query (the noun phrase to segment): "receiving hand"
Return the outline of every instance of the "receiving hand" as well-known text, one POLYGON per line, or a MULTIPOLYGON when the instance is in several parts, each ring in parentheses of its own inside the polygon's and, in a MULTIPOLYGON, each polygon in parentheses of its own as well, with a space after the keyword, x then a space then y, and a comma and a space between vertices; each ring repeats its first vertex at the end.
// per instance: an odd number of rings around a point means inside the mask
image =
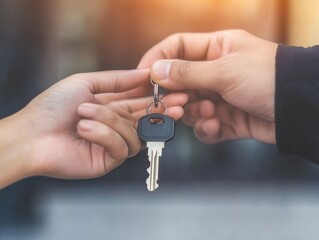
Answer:
MULTIPOLYGON (((24 177, 35 175, 43 175, 61 178, 90 178, 100 176, 105 174, 122 163, 125 159, 138 153, 142 147, 136 131, 137 119, 144 114, 149 98, 129 99, 133 97, 131 90, 149 81, 149 70, 132 70, 130 71, 117 71, 77 74, 60 81, 38 96, 19 112, 5 119, 1 120, 0 127, 8 137, 2 141, 0 148, 1 155, 0 164, 1 168, 0 188, 24 177)), ((188 98, 185 93, 168 95, 165 100, 168 106, 169 115, 176 119, 180 118, 183 113, 182 105, 186 103, 188 98)))

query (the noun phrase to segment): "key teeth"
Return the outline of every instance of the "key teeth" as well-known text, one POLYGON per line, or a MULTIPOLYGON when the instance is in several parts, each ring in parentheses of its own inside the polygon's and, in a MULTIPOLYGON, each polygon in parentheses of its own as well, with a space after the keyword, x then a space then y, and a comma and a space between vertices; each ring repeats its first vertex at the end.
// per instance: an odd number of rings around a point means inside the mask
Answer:
POLYGON ((147 187, 148 191, 151 192, 155 191, 159 186, 157 184, 153 190, 151 189, 149 188, 151 187, 147 187))
POLYGON ((146 180, 146 183, 148 187, 150 184, 150 178, 149 176, 146 180))
POLYGON ((156 182, 154 189, 152 191, 150 184, 151 186, 150 182, 150 178, 149 176, 146 180, 146 183, 148 191, 150 191, 151 192, 156 190, 159 186, 160 185, 156 182))
POLYGON ((158 182, 157 184, 158 179, 158 175, 159 161, 162 154, 162 150, 164 147, 165 142, 147 142, 148 152, 149 167, 147 168, 148 178, 146 179, 147 189, 151 192, 156 190, 159 186, 158 182))

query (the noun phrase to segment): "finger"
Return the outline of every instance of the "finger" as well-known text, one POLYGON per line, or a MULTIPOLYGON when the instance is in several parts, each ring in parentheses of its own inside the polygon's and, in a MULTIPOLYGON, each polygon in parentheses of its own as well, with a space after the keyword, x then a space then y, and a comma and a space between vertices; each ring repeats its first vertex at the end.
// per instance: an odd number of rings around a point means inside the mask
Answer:
POLYGON ((152 86, 150 82, 149 81, 145 83, 144 83, 138 87, 131 90, 119 93, 108 93, 96 94, 95 97, 96 103, 104 105, 109 103, 113 101, 118 101, 126 99, 131 99, 145 97, 143 96, 149 95, 152 86), (149 85, 149 89, 148 87, 145 87, 149 85))
MULTIPOLYGON (((178 106, 182 106, 186 104, 188 100, 189 96, 185 93, 180 92, 178 93, 171 93, 165 96, 160 100, 165 103, 167 107, 170 107, 178 105, 178 106)), ((132 113, 143 109, 146 109, 147 105, 151 103, 153 101, 153 97, 146 97, 148 98, 144 98, 129 100, 123 101, 123 103, 126 109, 130 109, 132 113)), ((153 103, 150 107, 154 107, 153 103)), ((159 107, 163 107, 163 104, 162 106, 159 107)))
MULTIPOLYGON (((118 133, 125 141, 128 147, 128 155, 130 156, 137 153, 140 149, 140 142, 136 133, 135 124, 135 120, 133 120, 130 114, 126 112, 124 117, 121 116, 112 109, 104 106, 95 104, 86 103, 79 106, 78 111, 79 115, 85 118, 99 122, 118 133)), ((124 115, 124 113, 121 114, 124 115)))
MULTIPOLYGON (((182 107, 178 106, 173 106, 175 107, 168 107, 167 111, 167 115, 173 118, 177 121, 178 120, 182 117, 184 113, 184 109, 182 107)), ((146 114, 145 111, 146 110, 142 110, 132 113, 135 119, 138 119, 146 114)), ((165 111, 160 112, 164 114, 165 114, 165 111)))
POLYGON ((120 108, 127 112, 132 113, 140 110, 144 110, 145 112, 147 105, 155 98, 151 97, 145 97, 141 98, 127 99, 124 100, 114 101, 108 104, 108 106, 110 106, 115 109, 118 108, 120 108))
POLYGON ((188 102, 189 96, 187 93, 179 92, 175 92, 177 93, 171 93, 165 96, 162 100, 164 102, 165 102, 168 107, 179 106, 183 106, 188 102))
POLYGON ((114 71, 110 71, 90 73, 77 74, 70 77, 77 79, 82 80, 87 82, 90 90, 93 94, 106 93, 117 93, 127 91, 136 88, 144 83, 149 82, 149 69, 137 69, 139 70, 114 71))
MULTIPOLYGON (((172 93, 168 95, 165 96, 161 101, 165 103, 167 108, 167 114, 177 120, 183 116, 184 112, 184 111, 181 106, 184 106, 187 102, 189 98, 189 95, 185 93, 179 92, 181 93, 172 93)), ((150 105, 148 111, 151 112, 159 112, 163 113, 166 111, 165 106, 160 103, 159 102, 159 107, 157 110, 154 106, 154 104, 150 105)), ((136 108, 133 114, 136 118, 138 118, 144 115, 147 109, 147 105, 144 105, 140 110, 136 108)), ((133 106, 130 108, 133 109, 133 106)))
POLYGON ((185 113, 182 118, 182 122, 183 121, 185 125, 190 126, 194 126, 196 122, 200 119, 200 113, 199 102, 197 102, 188 104, 187 105, 184 109, 185 113))
POLYGON ((119 165, 127 158, 128 154, 128 147, 126 143, 122 137, 115 131, 111 128, 99 122, 91 120, 83 119, 79 121, 77 126, 77 130, 80 136, 87 140, 91 142, 99 145, 105 148, 105 155, 110 157, 109 159, 105 159, 105 167, 106 173, 119 165))
MULTIPOLYGON (((133 99, 141 96, 134 96, 129 93, 131 91, 125 91, 127 92, 117 93, 111 93, 97 94, 95 95, 95 99, 97 104, 105 105, 115 101, 119 101, 129 99, 133 99)), ((146 94, 142 95, 145 96, 145 95, 146 94)))
POLYGON ((122 92, 124 93, 108 93, 96 94, 95 97, 95 103, 103 105, 105 105, 113 101, 121 100, 126 98, 126 92, 122 92))
POLYGON ((207 120, 203 119, 198 120, 195 125, 193 130, 196 137, 201 141, 205 143, 215 143, 221 140, 220 137, 220 132, 221 126, 219 120, 216 118, 212 118, 207 120))
POLYGON ((229 79, 228 75, 232 71, 226 71, 225 67, 230 67, 230 64, 221 66, 221 58, 214 61, 199 61, 195 62, 180 60, 160 60, 154 63, 151 69, 151 78, 161 86, 170 90, 183 90, 187 89, 196 90, 208 90, 213 91, 220 92, 231 83, 225 80, 229 79))
POLYGON ((185 108, 185 113, 183 117, 183 121, 186 125, 191 126, 193 126, 199 118, 200 119, 208 119, 213 117, 215 113, 215 107, 214 103, 208 100, 201 100, 203 101, 199 101, 188 104, 187 105, 185 108))
POLYGON ((142 58, 137 68, 149 68, 156 61, 160 59, 180 59, 197 61, 200 60, 212 60, 217 58, 222 55, 222 50, 223 44, 220 44, 225 36, 225 35, 229 35, 232 31, 218 31, 220 32, 206 33, 187 33, 175 34, 170 36, 159 43, 149 50, 142 58))
MULTIPOLYGON (((143 112, 143 116, 145 114, 147 106, 153 101, 153 97, 143 97, 145 98, 128 99, 117 101, 112 102, 107 105, 111 106, 114 110, 120 108, 130 113, 143 112)), ((177 93, 171 93, 167 95, 161 99, 166 105, 169 108, 175 106, 175 105, 182 106, 186 104, 190 96, 186 93, 179 92, 177 93)), ((165 108, 162 104, 158 104, 160 105, 158 111, 159 109, 161 112, 165 112, 165 108)), ((158 110, 154 108, 154 104, 151 104, 149 108, 150 111, 154 110, 158 110)))

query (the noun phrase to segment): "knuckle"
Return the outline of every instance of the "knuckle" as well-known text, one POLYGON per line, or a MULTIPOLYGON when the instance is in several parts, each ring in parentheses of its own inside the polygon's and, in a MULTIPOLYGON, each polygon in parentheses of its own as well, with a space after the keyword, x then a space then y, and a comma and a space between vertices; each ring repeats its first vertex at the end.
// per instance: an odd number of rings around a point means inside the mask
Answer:
POLYGON ((246 30, 240 29, 232 29, 230 30, 226 30, 222 31, 225 33, 223 35, 227 38, 235 38, 244 36, 249 34, 246 30))
POLYGON ((172 34, 165 39, 168 41, 175 42, 179 42, 182 37, 183 34, 181 33, 175 33, 173 34, 172 34))
POLYGON ((231 49, 236 49, 236 46, 240 43, 241 43, 250 35, 247 31, 240 29, 232 29, 234 30, 224 31, 224 33, 221 40, 223 46, 226 47, 228 46, 230 48, 229 51, 231 51, 231 49))
POLYGON ((112 139, 113 138, 113 134, 110 130, 106 128, 106 129, 103 130, 105 131, 100 131, 100 136, 99 136, 101 141, 103 142, 103 139, 105 142, 105 139, 108 141, 112 139))
POLYGON ((232 79, 234 78, 232 68, 231 70, 230 65, 232 65, 227 58, 222 58, 216 61, 217 66, 215 70, 216 71, 216 75, 220 81, 219 80, 217 85, 216 83, 214 87, 217 92, 222 93, 229 85, 232 79))
POLYGON ((245 30, 243 29, 242 29, 234 29, 233 32, 234 34, 239 35, 245 35, 249 33, 245 30))
POLYGON ((127 144, 123 141, 120 147, 121 151, 118 152, 118 155, 117 157, 121 163, 123 161, 128 157, 129 153, 129 148, 127 144))
POLYGON ((191 78, 191 74, 190 70, 191 64, 190 62, 185 62, 187 61, 179 63, 177 68, 176 71, 178 79, 179 79, 183 80, 188 79, 190 80, 191 78))
POLYGON ((141 144, 139 140, 137 140, 130 148, 128 154, 129 156, 133 156, 137 154, 140 150, 141 146, 141 144))
POLYGON ((97 120, 98 120, 104 123, 112 123, 117 121, 117 114, 113 111, 107 107, 105 106, 98 106, 97 109, 97 120))
POLYGON ((168 59, 175 58, 176 52, 176 50, 180 51, 181 50, 183 35, 182 33, 175 33, 171 35, 170 35, 163 40, 158 45, 163 56, 168 59))
POLYGON ((70 79, 77 80, 81 80, 85 79, 86 75, 85 73, 75 73, 77 74, 73 74, 68 77, 70 79))

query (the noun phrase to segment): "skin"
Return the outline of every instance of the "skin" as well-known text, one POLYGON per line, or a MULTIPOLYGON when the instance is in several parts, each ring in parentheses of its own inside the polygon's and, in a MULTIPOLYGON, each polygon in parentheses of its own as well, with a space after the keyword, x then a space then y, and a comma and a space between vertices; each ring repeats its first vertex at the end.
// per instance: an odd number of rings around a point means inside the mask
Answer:
MULTIPOLYGON (((104 175, 122 163, 125 159, 138 153, 143 148, 136 131, 137 122, 138 118, 145 114, 145 108, 152 98, 135 98, 139 95, 134 93, 134 89, 141 85, 149 85, 149 68, 140 70, 117 71, 77 74, 60 81, 35 98, 22 110, 0 121, 1 134, 0 139, 0 189, 12 183, 29 176, 42 175, 60 178, 92 178, 104 175)), ((176 119, 180 118, 184 112, 182 106, 188 101, 188 95, 184 93, 169 94, 163 100, 167 103, 169 115, 176 119)))
MULTIPOLYGON (((185 33, 172 35, 162 41, 149 50, 142 58, 138 67, 142 68, 151 67, 151 78, 161 86, 172 91, 177 90, 187 92, 191 95, 191 101, 185 108, 184 122, 188 125, 193 127, 195 135, 202 141, 206 143, 214 143, 231 139, 251 138, 268 143, 275 143, 274 103, 275 87, 275 58, 278 45, 254 36, 242 30, 229 30, 210 33, 185 33)), ((149 90, 143 86, 137 92, 146 92, 149 90)))
POLYGON ((74 75, 57 83, 37 97, 19 112, 0 121, 1 134, 0 139, 0 189, 18 180, 29 176, 40 175, 62 178, 88 178, 97 177, 105 174, 123 162, 127 157, 135 155, 142 147, 136 132, 136 120, 145 113, 145 109, 150 99, 136 98, 151 93, 150 74, 153 80, 173 92, 164 99, 168 107, 169 115, 178 120, 184 112, 181 106, 185 105, 190 94, 190 101, 185 107, 184 122, 194 128, 195 135, 203 142, 210 143, 232 139, 251 138, 269 143, 275 143, 274 103, 275 83, 275 60, 277 44, 256 37, 242 30, 229 30, 210 33, 188 34, 175 34, 165 39, 146 53, 138 66, 141 70, 129 71, 115 71, 74 75), (150 72, 144 68, 152 68, 150 72))

